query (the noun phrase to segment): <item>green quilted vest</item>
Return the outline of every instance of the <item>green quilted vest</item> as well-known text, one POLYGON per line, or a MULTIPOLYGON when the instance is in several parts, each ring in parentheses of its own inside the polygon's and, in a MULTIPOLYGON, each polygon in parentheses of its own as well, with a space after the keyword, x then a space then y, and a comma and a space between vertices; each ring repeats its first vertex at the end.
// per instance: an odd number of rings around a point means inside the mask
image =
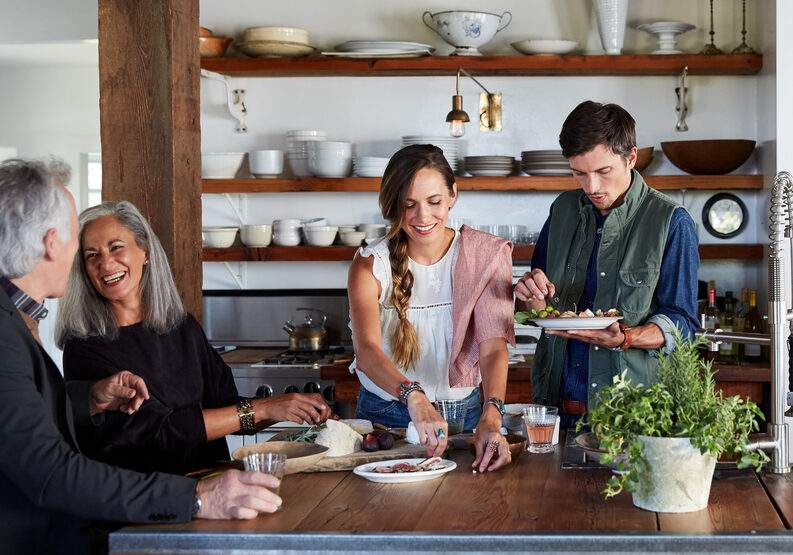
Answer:
MULTIPOLYGON (((602 229, 600 246, 597 255, 597 291, 593 309, 617 308, 623 316, 622 322, 630 326, 642 325, 655 308, 654 293, 658 279, 671 217, 678 205, 670 198, 647 186, 640 174, 633 170, 631 185, 622 204, 609 212, 602 229)), ((546 274, 557 290, 551 304, 561 311, 575 309, 584 289, 588 263, 594 244, 596 230, 595 209, 581 189, 562 193, 551 206, 546 274)), ((625 370, 633 383, 653 384, 657 375, 657 360, 647 349, 630 349, 624 353, 590 346, 588 400, 590 408, 601 388, 611 384, 614 376, 625 370)), ((536 403, 558 405, 567 339, 542 334, 537 349, 532 370, 533 393, 536 403)))

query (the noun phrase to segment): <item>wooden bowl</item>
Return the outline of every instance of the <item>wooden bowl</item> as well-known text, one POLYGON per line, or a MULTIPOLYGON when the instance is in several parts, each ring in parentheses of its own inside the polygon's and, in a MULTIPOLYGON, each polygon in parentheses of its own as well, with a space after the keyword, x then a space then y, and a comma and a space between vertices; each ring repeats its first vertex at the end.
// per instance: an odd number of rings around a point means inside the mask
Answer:
MULTIPOLYGON (((513 462, 517 460, 524 451, 525 453, 527 446, 527 438, 521 435, 509 433, 506 436, 513 462)), ((476 449, 473 440, 473 436, 469 440, 469 450, 475 457, 476 453, 476 449)))
POLYGON ((311 443, 284 441, 267 441, 269 442, 258 443, 242 447, 235 450, 231 456, 236 460, 242 461, 246 455, 253 453, 284 453, 287 457, 285 468, 285 474, 293 474, 303 472, 311 468, 325 456, 328 450, 327 447, 311 443))
POLYGON ((644 171, 649 165, 652 162, 653 158, 654 147, 646 147, 638 149, 637 153, 637 157, 635 165, 635 169, 640 173, 644 171))
POLYGON ((209 37, 213 36, 213 32, 209 29, 205 27, 200 27, 199 34, 200 37, 209 37))
POLYGON ((199 47, 200 57, 207 58, 222 57, 225 53, 233 39, 228 37, 201 36, 199 39, 199 47))
POLYGON ((690 174, 697 175, 722 175, 732 172, 746 162, 755 148, 755 141, 749 140, 692 140, 688 141, 672 141, 662 142, 661 146, 665 154, 676 167, 690 174))

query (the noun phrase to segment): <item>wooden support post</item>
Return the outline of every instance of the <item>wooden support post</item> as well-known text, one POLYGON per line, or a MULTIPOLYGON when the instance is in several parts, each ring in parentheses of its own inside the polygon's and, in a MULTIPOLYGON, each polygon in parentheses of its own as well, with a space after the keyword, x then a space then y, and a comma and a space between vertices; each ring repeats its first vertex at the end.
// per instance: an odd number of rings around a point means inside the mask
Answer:
POLYGON ((99 0, 100 115, 103 181, 103 200, 127 200, 135 204, 150 221, 169 258, 176 282, 186 308, 200 321, 202 304, 200 138, 200 61, 197 49, 199 0, 99 0))

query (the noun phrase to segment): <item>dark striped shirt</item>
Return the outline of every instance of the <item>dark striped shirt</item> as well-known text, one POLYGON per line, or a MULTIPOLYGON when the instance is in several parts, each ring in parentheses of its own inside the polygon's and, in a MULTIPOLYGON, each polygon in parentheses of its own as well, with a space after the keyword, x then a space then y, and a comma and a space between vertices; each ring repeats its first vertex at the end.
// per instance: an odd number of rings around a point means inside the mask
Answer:
POLYGON ((15 307, 35 321, 39 322, 47 316, 48 310, 44 305, 38 302, 20 289, 4 276, 0 276, 0 286, 8 296, 15 307))

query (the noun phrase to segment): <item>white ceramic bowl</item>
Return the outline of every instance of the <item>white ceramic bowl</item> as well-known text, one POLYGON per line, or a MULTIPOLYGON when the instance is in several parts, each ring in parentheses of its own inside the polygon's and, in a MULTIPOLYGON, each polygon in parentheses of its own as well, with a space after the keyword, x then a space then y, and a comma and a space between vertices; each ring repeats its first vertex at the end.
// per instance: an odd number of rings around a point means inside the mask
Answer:
POLYGON ((250 173, 257 177, 268 178, 274 178, 280 175, 283 171, 283 151, 279 150, 258 150, 249 152, 249 163, 250 173))
POLYGON ((204 246, 211 248, 226 248, 231 247, 235 240, 239 228, 235 227, 209 227, 202 229, 202 235, 204 246))
POLYGON ((338 229, 336 226, 311 226, 303 228, 308 244, 314 246, 331 246, 335 240, 338 229))
POLYGON ((240 233, 243 244, 250 247, 265 247, 269 245, 272 239, 272 226, 268 224, 257 224, 255 225, 246 225, 241 228, 240 233))
POLYGON ((342 244, 349 246, 358 246, 362 243, 366 236, 366 233, 362 231, 343 231, 342 232, 340 228, 339 235, 342 244))
POLYGON ((230 179, 235 177, 243 163, 246 153, 242 152, 228 152, 226 153, 202 153, 201 158, 201 172, 203 178, 226 178, 230 179))
POLYGON ((305 219, 301 220, 301 225, 305 227, 327 226, 327 220, 324 218, 314 218, 310 219, 305 219))
POLYGON ((352 224, 344 224, 338 226, 339 232, 340 233, 354 232, 357 231, 357 226, 352 224))
POLYGON ((512 47, 523 54, 532 55, 558 55, 570 53, 578 47, 578 42, 570 40, 542 39, 529 39, 511 43, 512 47))
POLYGON ((274 230, 278 228, 299 228, 301 224, 300 219, 294 218, 290 218, 286 219, 273 220, 273 226, 274 230))
POLYGON ((469 11, 445 11, 436 13, 424 12, 422 18, 425 24, 439 35, 449 44, 456 47, 454 55, 482 56, 478 49, 492 40, 496 33, 508 26, 512 17, 510 12, 505 12, 500 15, 485 12, 469 11))
POLYGON ((308 169, 312 175, 319 177, 336 178, 340 178, 349 176, 352 166, 352 158, 351 154, 347 154, 334 152, 326 152, 310 151, 308 159, 308 169))
POLYGON ((386 232, 386 226, 383 224, 360 224, 358 227, 358 231, 364 232, 366 240, 371 240, 379 238, 385 236, 386 232))
POLYGON ((252 41, 283 41, 308 44, 309 40, 309 34, 307 30, 299 28, 289 27, 259 26, 245 29, 242 35, 241 42, 252 41))
POLYGON ((280 246, 295 246, 299 245, 301 241, 301 237, 299 232, 299 228, 296 227, 292 228, 274 228, 273 231, 272 238, 273 244, 280 246))

